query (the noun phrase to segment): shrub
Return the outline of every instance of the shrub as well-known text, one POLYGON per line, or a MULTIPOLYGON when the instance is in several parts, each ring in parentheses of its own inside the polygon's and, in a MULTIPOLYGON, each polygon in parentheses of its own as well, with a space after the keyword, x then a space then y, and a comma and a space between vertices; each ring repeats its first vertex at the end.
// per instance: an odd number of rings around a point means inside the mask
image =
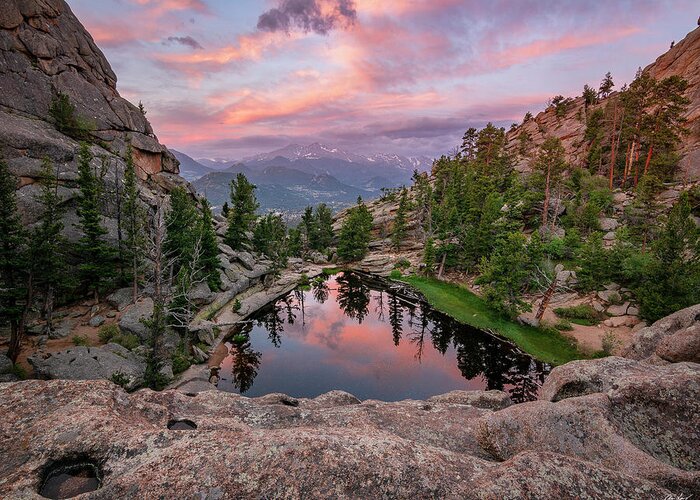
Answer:
POLYGON ((110 342, 120 345, 128 350, 132 350, 141 345, 140 339, 136 335, 127 333, 124 334, 120 333, 119 334, 111 338, 110 342))
POLYGON ((405 269, 411 266, 411 262, 404 258, 395 263, 394 268, 395 269, 405 269))
POLYGON ((26 371, 23 367, 18 364, 15 363, 12 367, 12 368, 10 372, 11 373, 18 377, 19 379, 24 380, 28 378, 28 375, 26 371))
POLYGON ((307 274, 306 273, 302 273, 299 280, 298 284, 301 286, 307 286, 310 284, 310 280, 307 274))
POLYGON ((125 389, 129 386, 131 380, 128 376, 121 372, 117 371, 110 376, 110 381, 121 387, 125 389))
POLYGON ((575 323, 590 326, 597 324, 602 319, 601 314, 596 311, 593 307, 587 304, 583 304, 564 308, 556 308, 554 311, 557 316, 575 323))
POLYGON ((621 342, 612 331, 607 331, 602 338, 602 352, 606 356, 612 355, 616 348, 621 345, 621 342))
POLYGON ((232 306, 232 312, 237 313, 241 310, 242 305, 239 299, 237 298, 236 298, 232 306))
POLYGON ((402 273, 400 270, 396 269, 395 269, 393 270, 392 270, 389 276, 390 279, 392 279, 396 280, 401 278, 402 277, 402 273))
POLYGON ((114 324, 108 324, 101 326, 98 332, 98 336, 100 340, 104 343, 109 343, 113 339, 121 334, 118 324, 112 323, 114 324))
POLYGON ((87 346, 89 345, 88 340, 86 336, 75 335, 72 338, 74 345, 79 346, 87 346))
POLYGON ((554 326, 557 330, 562 331, 569 331, 573 330, 573 328, 571 324, 568 320, 564 319, 560 319, 554 326))
POLYGON ((191 366, 192 362, 191 358, 188 356, 183 347, 178 349, 174 354, 172 360, 172 365, 173 373, 176 375, 181 373, 188 369, 191 366))
POLYGON ((49 109, 49 113, 54 120, 57 130, 75 139, 84 140, 88 138, 89 134, 94 128, 89 122, 77 114, 75 107, 66 94, 58 93, 54 98, 49 109))

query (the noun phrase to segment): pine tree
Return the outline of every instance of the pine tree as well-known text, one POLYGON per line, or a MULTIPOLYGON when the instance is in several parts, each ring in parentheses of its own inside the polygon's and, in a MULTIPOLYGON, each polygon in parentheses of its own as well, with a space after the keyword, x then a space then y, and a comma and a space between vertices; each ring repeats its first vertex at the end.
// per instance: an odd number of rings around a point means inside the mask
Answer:
POLYGON ((358 205, 350 209, 346 218, 342 225, 340 232, 338 246, 338 255, 342 260, 349 261, 354 261, 362 259, 366 255, 371 235, 373 220, 371 213, 363 202, 361 198, 358 198, 358 205))
POLYGON ((23 321, 23 314, 24 308, 21 302, 27 295, 27 277, 25 272, 27 268, 26 255, 26 234, 24 230, 17 210, 16 193, 17 182, 4 161, 0 160, 0 316, 8 321, 10 325, 10 344, 7 355, 14 363, 19 355, 24 330, 23 321))
POLYGON ((81 143, 79 152, 78 181, 80 192, 77 201, 78 207, 79 227, 83 235, 79 241, 79 247, 80 261, 79 268, 81 280, 88 291, 94 293, 95 303, 99 303, 99 291, 102 285, 112 277, 112 265, 113 251, 104 240, 107 230, 103 227, 100 208, 101 188, 101 181, 96 174, 91 165, 93 156, 87 143, 81 143))
POLYGON ((229 212, 229 207, 228 202, 224 202, 221 213, 223 217, 228 218, 229 212))
POLYGON ((126 234, 125 245, 125 256, 129 263, 132 286, 132 302, 136 302, 138 295, 138 285, 143 266, 143 255, 145 251, 146 238, 144 221, 146 214, 139 201, 139 194, 132 150, 129 144, 126 155, 126 164, 124 173, 123 214, 124 226, 126 234))
POLYGON ((407 230, 407 213, 410 208, 408 197, 408 192, 406 188, 402 188, 397 211, 394 221, 392 233, 391 237, 392 245, 397 251, 400 249, 402 243, 406 236, 407 230))
POLYGON ((68 271, 66 251, 67 243, 61 233, 64 227, 62 220, 64 211, 61 206, 62 200, 58 193, 58 181, 54 166, 49 159, 43 159, 40 181, 41 191, 37 198, 40 208, 38 223, 32 235, 30 253, 30 263, 36 287, 42 291, 47 334, 53 330, 53 312, 56 295, 61 291, 69 287, 71 283, 68 271))
POLYGON ((265 255, 272 260, 276 269, 286 266, 287 257, 286 238, 286 227, 280 215, 276 214, 267 214, 259 219, 254 230, 253 237, 253 245, 255 250, 265 255))
POLYGON ((218 291, 221 287, 221 278, 219 270, 219 250, 217 237, 214 227, 213 218, 210 205, 206 199, 201 199, 201 206, 200 230, 201 238, 201 266, 202 272, 211 290, 218 291))
POLYGON ((164 251, 167 256, 174 261, 173 275, 177 275, 181 267, 189 265, 194 257, 195 247, 199 234, 198 228, 200 224, 196 206, 191 195, 183 187, 177 187, 170 192, 170 203, 171 207, 166 217, 167 236, 164 243, 164 251))
POLYGON ((544 201, 542 213, 542 226, 547 227, 552 186, 557 186, 561 179, 561 175, 566 167, 565 153, 560 139, 553 137, 548 137, 543 143, 541 147, 540 152, 533 165, 533 169, 543 177, 544 189, 544 201))
POLYGON ((426 242, 424 252, 423 259, 423 263, 425 267, 425 274, 428 276, 432 276, 434 272, 435 262, 435 247, 433 238, 428 238, 426 242))
POLYGON ((299 227, 303 237, 303 245, 304 253, 307 254, 317 246, 318 232, 317 222, 313 212, 313 208, 311 206, 307 206, 302 215, 299 227))
POLYGON ((317 240, 314 249, 320 251, 324 251, 328 249, 332 243, 333 237, 333 217, 331 209, 325 204, 321 203, 315 208, 315 216, 317 228, 317 240))
POLYGON ((693 220, 687 191, 682 195, 672 209, 653 247, 653 258, 641 272, 643 278, 635 291, 640 307, 640 313, 646 320, 655 321, 675 311, 687 307, 700 301, 700 233, 693 220))
POLYGON ((228 217, 229 225, 225 239, 227 244, 235 250, 242 250, 249 242, 248 233, 256 219, 255 211, 260 207, 255 197, 255 192, 256 186, 250 183, 243 173, 238 173, 236 179, 231 181, 230 190, 230 197, 231 204, 228 217))
POLYGON ((610 94, 615 85, 610 72, 607 72, 605 76, 600 85, 599 89, 598 96, 602 98, 607 98, 610 94))

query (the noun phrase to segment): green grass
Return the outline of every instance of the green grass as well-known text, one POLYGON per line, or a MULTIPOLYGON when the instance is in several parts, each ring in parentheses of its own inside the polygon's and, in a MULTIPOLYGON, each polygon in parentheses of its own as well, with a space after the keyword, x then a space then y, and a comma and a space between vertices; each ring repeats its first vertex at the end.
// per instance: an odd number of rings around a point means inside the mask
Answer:
POLYGON ((519 324, 504 317, 487 306, 484 300, 466 289, 453 284, 416 276, 403 277, 401 281, 407 283, 419 290, 433 307, 461 322, 483 330, 490 330, 510 340, 526 352, 540 360, 555 365, 559 365, 577 359, 585 358, 585 355, 580 352, 571 341, 553 329, 544 330, 519 324))

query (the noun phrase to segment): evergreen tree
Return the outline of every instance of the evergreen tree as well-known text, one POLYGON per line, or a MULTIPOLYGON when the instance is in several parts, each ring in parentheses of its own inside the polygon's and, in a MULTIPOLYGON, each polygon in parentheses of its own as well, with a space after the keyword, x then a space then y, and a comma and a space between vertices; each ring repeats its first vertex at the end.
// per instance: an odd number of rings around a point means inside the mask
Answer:
POLYGON ((338 255, 342 260, 349 261, 354 261, 362 259, 366 255, 371 235, 373 220, 371 213, 363 202, 361 198, 358 198, 358 205, 350 209, 346 218, 341 227, 339 236, 338 247, 338 255))
POLYGON ((635 291, 640 307, 641 316, 650 321, 655 321, 673 312, 697 303, 700 299, 700 233, 692 218, 688 194, 686 191, 679 199, 672 209, 653 248, 653 258, 641 272, 643 278, 635 291))
POLYGON ((236 179, 231 181, 230 190, 230 197, 231 204, 228 217, 229 225, 225 239, 227 244, 235 250, 241 250, 249 241, 247 234, 251 229, 256 217, 255 213, 259 206, 255 197, 255 192, 256 186, 250 183, 243 173, 238 173, 236 179))
POLYGON ((604 98, 608 97, 612 91, 615 85, 610 72, 607 72, 605 76, 600 85, 598 95, 599 97, 604 98))
POLYGON ((290 228, 288 232, 287 245, 287 252, 290 257, 302 257, 302 238, 300 230, 297 228, 290 228))
POLYGON ((544 186, 544 200, 542 214, 542 226, 547 226, 552 187, 558 186, 563 172, 566 167, 565 152, 560 139, 553 137, 547 137, 540 148, 540 152, 533 165, 533 169, 542 177, 542 182, 544 186))
POLYGON ((410 208, 410 203, 408 199, 408 192, 406 188, 402 188, 399 203, 395 219, 394 220, 393 228, 391 237, 392 245, 397 251, 400 249, 401 244, 406 237, 407 229, 407 213, 410 208))
POLYGON ((430 277, 434 273, 435 261, 435 247, 433 238, 428 238, 426 241, 423 258, 423 263, 425 267, 425 274, 430 277))
POLYGON ((286 227, 280 214, 268 214, 258 220, 253 233, 253 246, 256 251, 265 255, 273 261, 275 268, 285 267, 287 259, 286 238, 286 227))
POLYGON ((30 254, 30 263, 36 287, 41 290, 44 301, 44 313, 46 320, 46 330, 49 334, 53 329, 53 312, 56 295, 71 285, 68 271, 66 251, 67 243, 61 233, 64 227, 62 220, 64 211, 61 206, 62 200, 58 193, 58 181, 54 166, 49 159, 43 159, 40 181, 41 191, 37 198, 40 208, 38 223, 32 235, 30 254))
POLYGON ((311 206, 307 206, 302 216, 299 226, 303 239, 303 245, 304 253, 307 254, 317 246, 318 232, 317 222, 313 212, 313 208, 311 206))
POLYGON ((199 229, 201 241, 201 259, 200 264, 203 275, 212 291, 218 291, 221 287, 221 276, 219 270, 219 251, 218 242, 214 226, 213 217, 210 205, 206 199, 201 199, 201 212, 199 229))
POLYGON ((314 249, 320 251, 325 251, 331 246, 333 239, 333 217, 331 209, 323 202, 315 207, 315 216, 317 228, 317 239, 315 243, 314 249))
POLYGON ((191 195, 183 187, 177 187, 170 192, 170 210, 167 214, 165 221, 167 229, 167 236, 163 245, 165 254, 174 261, 173 275, 177 275, 182 266, 189 266, 195 256, 195 246, 201 233, 199 229, 201 224, 195 203, 191 195))
POLYGON ((89 292, 93 293, 96 303, 99 303, 99 291, 102 285, 112 277, 113 250, 104 240, 107 231, 102 224, 102 217, 100 209, 100 202, 102 191, 101 180, 93 169, 92 164, 93 156, 87 143, 81 143, 79 152, 78 181, 80 193, 77 200, 78 207, 79 227, 83 235, 79 241, 79 253, 81 261, 79 265, 79 269, 82 282, 89 292))
POLYGON ((143 256, 145 252, 146 238, 146 230, 145 223, 146 213, 140 204, 138 187, 132 149, 129 144, 126 154, 126 162, 124 174, 123 213, 124 226, 126 234, 125 243, 125 256, 129 264, 132 284, 132 302, 135 303, 137 299, 139 278, 143 269, 143 256))
POLYGON ((27 277, 25 272, 27 268, 26 255, 26 236, 17 210, 16 193, 17 182, 4 161, 0 160, 0 317, 9 322, 10 326, 10 345, 6 355, 15 363, 21 348, 21 341, 24 332, 22 300, 27 296, 27 277))
POLYGON ((656 200, 656 196, 660 191, 662 187, 661 181, 656 177, 652 175, 648 175, 643 177, 637 187, 634 202, 626 209, 626 216, 628 224, 632 237, 641 242, 642 252, 645 252, 649 242, 653 240, 654 233, 657 228, 651 221, 656 221, 661 209, 660 205, 656 200))
POLYGON ((223 217, 228 218, 229 212, 229 207, 228 202, 224 202, 221 213, 223 217))
POLYGON ((481 274, 477 280, 479 284, 484 285, 484 291, 483 296, 490 305, 502 313, 511 317, 515 317, 522 312, 531 310, 530 305, 522 299, 522 294, 525 292, 541 256, 539 242, 534 238, 528 245, 525 238, 521 233, 511 233, 502 240, 489 258, 483 257, 480 269, 481 274))

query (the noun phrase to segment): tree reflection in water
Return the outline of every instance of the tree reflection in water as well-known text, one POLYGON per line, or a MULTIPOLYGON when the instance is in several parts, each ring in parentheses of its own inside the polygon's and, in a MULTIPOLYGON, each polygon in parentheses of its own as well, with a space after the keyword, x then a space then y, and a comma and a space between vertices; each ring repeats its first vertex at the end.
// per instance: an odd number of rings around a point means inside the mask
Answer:
POLYGON ((391 333, 393 344, 398 348, 404 336, 415 348, 414 358, 419 364, 423 359, 426 347, 430 345, 443 356, 453 347, 456 357, 456 366, 466 380, 482 379, 486 389, 506 390, 515 402, 534 400, 550 367, 525 354, 498 338, 460 323, 433 309, 425 302, 405 293, 402 289, 383 280, 355 273, 347 272, 332 277, 336 286, 334 290, 329 286, 330 277, 324 276, 311 280, 311 290, 297 290, 264 309, 248 322, 233 332, 230 353, 232 357, 233 385, 242 393, 250 389, 258 372, 262 354, 254 350, 250 342, 250 333, 254 323, 265 330, 272 345, 280 348, 286 325, 294 325, 301 316, 301 326, 305 325, 306 308, 325 303, 334 291, 338 307, 346 319, 361 325, 368 316, 370 302, 374 299, 373 317, 377 322, 386 324, 391 333))
POLYGON ((261 361, 262 353, 255 351, 252 347, 250 341, 250 333, 252 329, 252 323, 245 323, 241 328, 233 339, 229 350, 229 354, 232 359, 232 380, 235 387, 243 394, 252 387, 254 379, 257 375, 259 366, 261 361))

